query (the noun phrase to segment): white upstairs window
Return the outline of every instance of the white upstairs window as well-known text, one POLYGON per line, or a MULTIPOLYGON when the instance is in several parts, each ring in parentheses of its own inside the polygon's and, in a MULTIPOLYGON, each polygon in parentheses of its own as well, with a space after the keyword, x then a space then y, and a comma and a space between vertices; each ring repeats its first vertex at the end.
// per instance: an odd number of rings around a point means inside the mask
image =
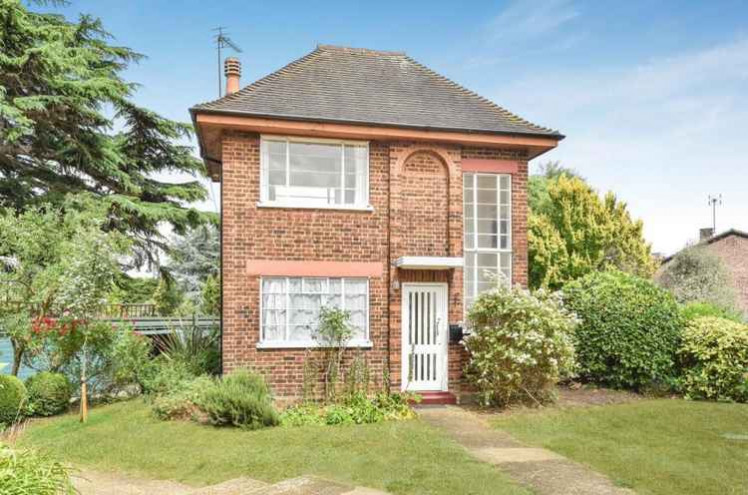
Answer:
POLYGON ((321 208, 362 209, 369 209, 368 143, 362 142, 263 136, 261 140, 261 206, 275 206, 321 208))
POLYGON ((499 174, 465 173, 463 177, 464 207, 464 307, 466 312, 478 294, 492 288, 497 277, 507 284, 511 284, 512 270, 511 203, 511 175, 499 174))

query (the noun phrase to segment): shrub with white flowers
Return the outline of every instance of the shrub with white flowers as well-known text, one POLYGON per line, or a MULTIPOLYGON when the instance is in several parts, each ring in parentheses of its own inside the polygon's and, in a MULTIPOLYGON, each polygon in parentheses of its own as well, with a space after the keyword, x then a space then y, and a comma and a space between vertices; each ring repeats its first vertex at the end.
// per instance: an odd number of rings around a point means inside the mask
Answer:
POLYGON ((519 288, 498 287, 479 296, 467 314, 472 332, 463 341, 470 354, 470 359, 465 371, 467 379, 476 389, 483 405, 505 406, 514 403, 541 404, 555 400, 554 386, 561 378, 570 377, 573 373, 575 362, 572 336, 577 322, 576 316, 565 308, 559 295, 540 290, 533 292, 519 288))

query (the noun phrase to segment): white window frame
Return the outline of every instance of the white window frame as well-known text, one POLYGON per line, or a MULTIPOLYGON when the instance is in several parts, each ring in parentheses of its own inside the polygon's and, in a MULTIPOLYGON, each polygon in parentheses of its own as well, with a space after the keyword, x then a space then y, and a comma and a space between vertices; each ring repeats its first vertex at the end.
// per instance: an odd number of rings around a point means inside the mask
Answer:
MULTIPOLYGON (((261 135, 260 144, 260 200, 257 204, 258 207, 295 208, 370 211, 374 211, 370 201, 370 170, 369 141, 344 140, 273 135, 261 135), (287 181, 290 171, 290 143, 311 143, 340 145, 342 162, 344 165, 344 145, 365 146, 365 159, 366 163, 360 202, 355 204, 331 204, 325 205, 319 204, 311 205, 300 199, 269 200, 268 196, 269 190, 267 147, 267 141, 286 142, 287 149, 286 160, 286 169, 287 181)), ((341 187, 345 179, 345 164, 341 172, 341 187)), ((345 187, 342 188, 344 196, 345 187)))
MULTIPOLYGON (((467 175, 472 173, 473 207, 472 217, 473 225, 473 248, 464 248, 465 259, 469 258, 467 253, 486 253, 497 254, 497 273, 503 274, 501 267, 501 254, 509 254, 508 286, 512 284, 513 276, 513 238, 512 234, 513 226, 513 174, 499 173, 464 172, 463 177, 463 184, 467 175), (478 220, 477 181, 480 176, 489 176, 496 177, 497 188, 496 192, 497 198, 497 226, 501 221, 501 196, 501 177, 507 177, 509 182, 508 192, 509 196, 508 209, 508 217, 507 248, 501 248, 501 237, 500 228, 497 234, 497 248, 480 248, 478 242, 478 220)), ((480 294, 478 290, 478 264, 476 255, 476 262, 471 269, 474 270, 472 281, 473 285, 470 295, 467 290, 467 278, 465 276, 463 302, 465 314, 469 309, 466 303, 469 296, 474 301, 480 294)), ((463 231, 463 241, 467 235, 463 231)), ((463 214, 463 222, 467 221, 463 214)), ((467 261, 464 269, 467 270, 467 261)), ((465 203, 463 199, 463 208, 465 203)))
MULTIPOLYGON (((290 276, 269 276, 260 278, 259 294, 260 324, 260 338, 256 348, 262 349, 305 348, 318 348, 322 346, 315 339, 305 340, 288 340, 290 324, 290 294, 288 289, 290 285, 289 280, 294 279, 302 279, 323 279, 327 288, 327 292, 329 296, 329 279, 357 280, 366 282, 366 302, 367 306, 364 338, 350 339, 347 344, 346 348, 369 348, 373 347, 370 337, 370 315, 371 311, 370 282, 368 278, 362 277, 346 277, 290 276), (286 301, 285 310, 285 340, 265 340, 265 332, 263 302, 263 287, 265 279, 285 279, 285 297, 286 301)), ((345 309, 345 283, 341 282, 341 303, 345 309)))

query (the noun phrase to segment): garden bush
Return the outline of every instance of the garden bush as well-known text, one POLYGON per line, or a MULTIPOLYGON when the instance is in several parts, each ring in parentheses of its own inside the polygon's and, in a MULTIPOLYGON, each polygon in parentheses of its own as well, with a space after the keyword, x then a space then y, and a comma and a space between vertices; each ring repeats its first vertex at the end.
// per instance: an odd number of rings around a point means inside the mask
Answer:
POLYGON ((51 461, 50 459, 31 450, 14 450, 0 442, 0 493, 7 495, 64 495, 77 493, 70 481, 69 468, 58 462, 51 461))
POLYGON ((123 389, 135 384, 141 393, 145 393, 146 389, 146 383, 155 373, 155 362, 151 356, 153 345, 149 337, 144 336, 134 331, 132 327, 128 326, 122 329, 114 339, 110 357, 113 365, 109 374, 112 386, 117 389, 123 389))
POLYGON ((279 422, 279 416, 273 406, 269 389, 263 377, 258 374, 245 370, 240 370, 215 381, 214 385, 201 393, 199 407, 206 414, 211 423, 218 426, 235 426, 247 429, 257 429, 267 426, 276 426, 279 422))
POLYGON ((189 381, 180 383, 179 387, 171 392, 158 396, 154 398, 151 407, 153 414, 158 418, 163 420, 186 419, 199 419, 201 411, 199 405, 205 392, 215 386, 215 381, 212 377, 206 376, 201 376, 189 381))
POLYGON ((17 421, 22 415, 27 401, 28 394, 25 386, 17 377, 10 375, 0 375, 0 425, 10 425, 17 421))
POLYGON ((680 344, 680 335, 683 325, 680 310, 673 296, 649 281, 617 271, 593 273, 568 284, 564 290, 564 297, 567 307, 576 313, 581 320, 575 331, 575 345, 581 378, 617 388, 640 390, 651 388, 661 389, 671 387, 676 376, 676 353, 680 344))
POLYGON ((61 413, 67 410, 72 394, 72 386, 70 382, 63 374, 50 372, 42 372, 28 378, 26 382, 26 386, 28 393, 29 407, 32 414, 42 416, 49 416, 61 413))
POLYGON ((690 321, 696 318, 703 317, 715 317, 728 319, 739 323, 743 322, 743 317, 738 311, 732 310, 707 302, 691 302, 682 306, 682 316, 686 321, 690 321))
POLYGON ((710 317, 699 317, 689 322, 683 334, 683 344, 679 354, 683 368, 682 387, 687 398, 744 402, 748 401, 748 325, 722 318, 710 317))
POLYGON ((181 391, 190 382, 197 377, 186 364, 180 361, 175 361, 164 359, 160 357, 153 360, 153 365, 150 369, 148 375, 143 378, 143 392, 149 395, 157 396, 175 393, 181 391))
POLYGON ((572 374, 574 366, 574 355, 572 336, 576 322, 575 316, 565 309, 559 296, 542 290, 534 293, 518 288, 499 287, 478 297, 468 313, 472 333, 465 339, 465 345, 470 355, 470 359, 465 371, 467 379, 476 389, 482 403, 503 406, 516 402, 537 404, 553 400, 554 396, 553 387, 561 378, 572 374))

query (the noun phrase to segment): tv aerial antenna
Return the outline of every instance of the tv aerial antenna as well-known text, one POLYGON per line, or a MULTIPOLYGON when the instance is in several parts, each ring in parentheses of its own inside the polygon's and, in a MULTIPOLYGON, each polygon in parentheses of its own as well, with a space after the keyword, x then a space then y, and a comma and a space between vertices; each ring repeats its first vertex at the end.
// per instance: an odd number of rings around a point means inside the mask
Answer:
POLYGON ((713 227, 712 225, 713 230, 713 234, 716 235, 716 211, 718 204, 720 207, 723 203, 722 198, 722 194, 719 194, 715 196, 709 195, 708 198, 708 204, 712 207, 713 227))
POLYGON ((241 48, 232 41, 226 31, 226 27, 220 26, 212 30, 217 33, 213 37, 217 50, 217 62, 218 84, 218 91, 219 99, 222 95, 223 89, 221 72, 222 74, 222 50, 228 48, 233 50, 238 53, 242 52, 241 48))

